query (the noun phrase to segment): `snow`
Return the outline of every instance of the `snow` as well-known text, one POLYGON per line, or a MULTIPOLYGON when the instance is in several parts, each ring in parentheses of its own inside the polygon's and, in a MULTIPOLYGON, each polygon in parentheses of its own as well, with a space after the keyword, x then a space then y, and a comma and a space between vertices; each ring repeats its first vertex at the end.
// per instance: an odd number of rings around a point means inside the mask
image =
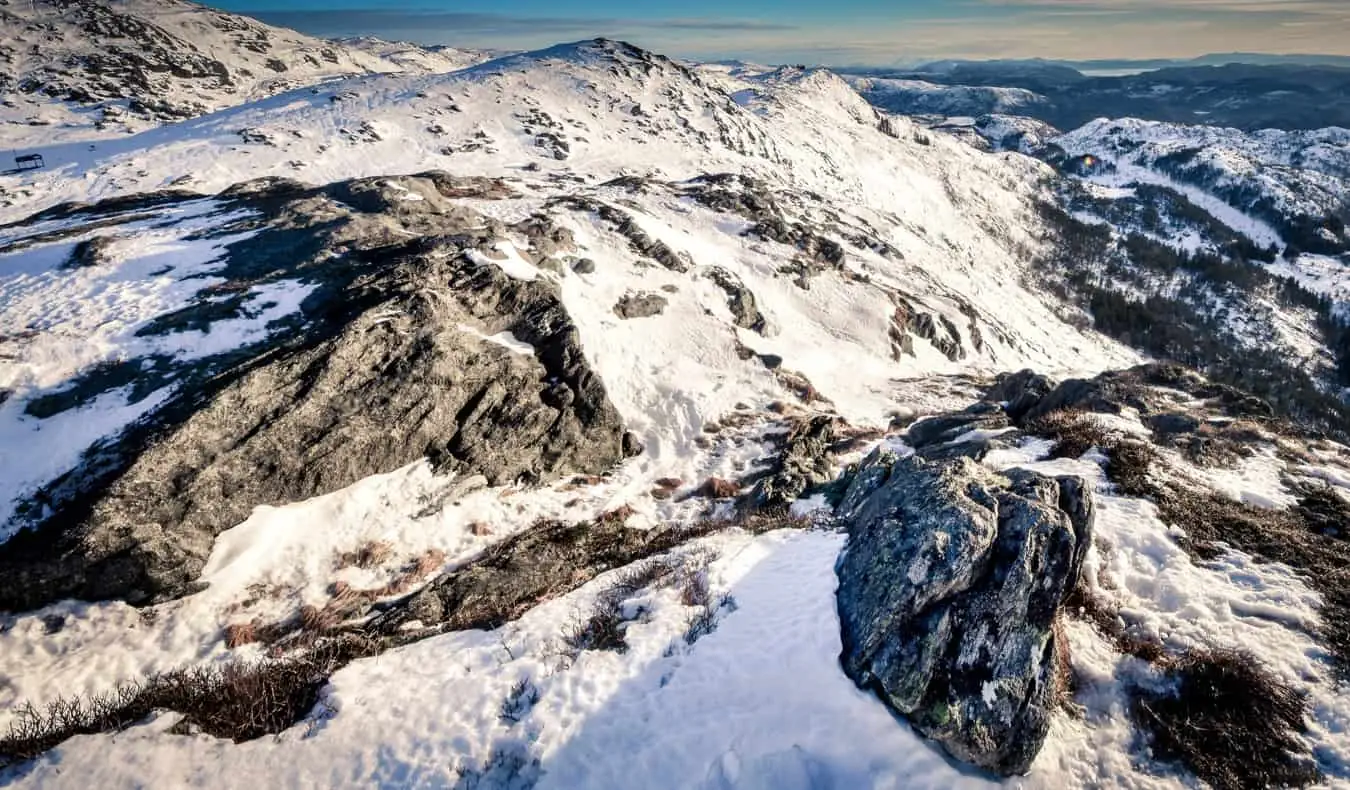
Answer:
MULTIPOLYGON (((997 469, 1019 466, 1050 474, 1077 474, 1096 484, 1096 540, 1085 561, 1084 576, 1095 593, 1113 602, 1136 636, 1159 639, 1171 650, 1239 647, 1250 652, 1281 679, 1310 694, 1310 726, 1306 737, 1324 770, 1338 781, 1346 780, 1350 766, 1350 744, 1343 736, 1350 728, 1350 702, 1333 673, 1329 656, 1315 638, 1321 600, 1293 570, 1279 563, 1258 562, 1244 553, 1229 550, 1212 562, 1195 564, 1173 538, 1172 528, 1162 522, 1152 502, 1118 495, 1105 479, 1098 461, 1092 459, 1043 461, 1046 445, 1032 441, 1021 449, 991 453, 985 462, 997 469)), ((1090 727, 1058 721, 1035 769, 1055 760, 1073 772, 1066 785, 1104 781, 1111 786, 1174 786, 1170 781, 1117 774, 1130 772, 1120 761, 1131 749, 1131 732, 1124 693, 1127 682, 1148 682, 1149 672, 1137 660, 1106 649, 1102 637, 1084 623, 1069 628, 1070 649, 1075 670, 1096 681, 1096 688, 1085 703, 1090 727), (1105 773, 1089 781, 1099 765, 1105 773)), ((1263 456, 1226 477, 1231 497, 1281 506, 1288 500, 1277 477, 1267 473, 1274 459, 1263 456)))
POLYGON ((496 244, 493 249, 500 255, 493 255, 485 254, 476 250, 467 251, 468 258, 479 265, 492 266, 499 268, 507 275, 515 279, 526 281, 532 281, 540 277, 541 273, 537 267, 522 258, 518 250, 509 242, 502 241, 496 244))
POLYGON ((25 148, 109 139, 155 127, 156 122, 131 109, 131 97, 152 105, 162 101, 179 111, 196 115, 355 74, 399 72, 412 74, 447 73, 488 60, 492 53, 443 47, 427 48, 369 38, 334 43, 178 0, 120 0, 103 4, 102 14, 92 14, 86 6, 60 10, 34 1, 6 4, 6 27, 0 34, 5 74, 15 85, 31 80, 54 89, 73 88, 103 100, 86 103, 54 101, 43 95, 7 89, 7 104, 0 106, 0 149, 25 148), (133 61, 118 58, 127 49, 149 57, 143 84, 110 94, 105 85, 116 84, 116 73, 133 61), (197 58, 214 59, 229 77, 191 76, 197 58), (170 61, 177 55, 194 65, 176 74, 153 68, 162 60, 170 61), (112 63, 90 64, 84 59, 94 56, 109 57, 112 63))
POLYGON ((533 346, 517 339, 511 332, 506 331, 491 335, 486 335, 476 328, 466 325, 458 325, 458 329, 481 338, 489 342, 507 349, 514 353, 527 356, 533 356, 536 352, 533 346))
POLYGON ((1350 130, 1335 127, 1304 131, 1260 130, 1253 132, 1207 126, 1195 126, 1129 119, 1100 119, 1052 140, 1072 155, 1092 154, 1113 162, 1121 171, 1094 179, 1119 184, 1132 180, 1175 188, 1225 224, 1264 246, 1282 241, 1268 224, 1248 214, 1249 205, 1231 206, 1217 195, 1224 189, 1250 196, 1242 199, 1253 204, 1258 197, 1286 216, 1327 216, 1339 210, 1350 176, 1350 130), (1158 168, 1158 161, 1168 155, 1194 155, 1189 167, 1201 166, 1212 173, 1214 182, 1203 189, 1179 185, 1158 168))

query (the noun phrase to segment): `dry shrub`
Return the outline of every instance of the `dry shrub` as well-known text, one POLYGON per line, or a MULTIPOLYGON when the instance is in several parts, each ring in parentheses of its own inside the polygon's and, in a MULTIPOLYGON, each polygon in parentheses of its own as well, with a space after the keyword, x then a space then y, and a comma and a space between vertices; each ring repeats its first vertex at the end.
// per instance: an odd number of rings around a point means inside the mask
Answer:
POLYGON ((675 578, 681 568, 667 557, 642 562, 622 571, 610 585, 597 595, 591 610, 586 617, 577 619, 563 636, 563 642, 573 656, 587 650, 609 650, 622 653, 628 649, 624 634, 625 625, 632 619, 624 615, 624 604, 644 590, 667 583, 675 578))
POLYGON ((32 759, 76 735, 117 732, 146 719, 157 710, 175 711, 184 717, 174 730, 180 732, 198 730, 212 736, 239 742, 281 732, 301 720, 314 706, 327 679, 339 667, 373 652, 372 645, 358 639, 336 642, 283 661, 238 662, 178 670, 121 686, 104 695, 56 699, 42 708, 29 704, 20 706, 7 734, 0 741, 0 768, 32 759))
POLYGON ((719 597, 716 601, 711 601, 698 608, 690 617, 687 623, 683 639, 686 644, 691 646, 704 637, 714 632, 718 627, 723 616, 727 613, 733 612, 739 607, 734 599, 730 594, 719 597))
POLYGON ((1344 541, 1350 540, 1350 502, 1331 485, 1306 481, 1298 481, 1289 486, 1292 492, 1299 497, 1295 509, 1301 517, 1306 528, 1316 534, 1344 541))
POLYGON ((1055 443, 1051 451, 1051 458, 1078 458, 1094 447, 1106 449, 1110 444, 1110 437, 1101 422, 1091 415, 1080 410, 1065 409, 1050 412, 1025 422, 1023 428, 1024 432, 1053 439, 1055 443))
POLYGON ((1053 698, 1057 707, 1073 716, 1080 716, 1082 711, 1074 702, 1080 684, 1072 665, 1070 645, 1065 628, 1063 612, 1056 615, 1052 625, 1052 633, 1055 649, 1054 691, 1053 698))
POLYGON ((540 691, 527 676, 515 683, 502 703, 499 713, 499 721, 509 725, 518 723, 526 717, 540 699, 540 691))
POLYGON ((1304 787, 1320 779, 1307 745, 1297 734, 1305 731, 1306 698, 1264 669, 1250 653, 1222 650, 1198 650, 1169 661, 1164 673, 1176 684, 1172 693, 1143 693, 1134 701, 1133 714, 1140 725, 1150 735, 1154 757, 1181 763, 1216 790, 1242 790, 1271 787, 1304 787))
POLYGON ((725 499, 737 497, 740 492, 740 486, 735 482, 715 477, 710 477, 697 489, 696 495, 713 499, 725 499))
POLYGON ((753 534, 758 535, 782 529, 795 529, 804 530, 813 528, 815 524, 810 517, 792 515, 788 507, 756 509, 748 507, 738 508, 731 521, 706 521, 708 532, 731 527, 737 527, 753 534))
POLYGON ((629 504, 625 504, 613 510, 603 513, 599 516, 598 521, 605 525, 625 524, 630 517, 636 514, 636 510, 629 504))
POLYGON ((232 650, 242 646, 260 641, 257 623, 250 622, 248 623, 235 623, 226 626, 224 634, 227 647, 232 650))
POLYGON ((1108 461, 1104 469, 1106 477, 1117 486, 1120 492, 1126 496, 1143 497, 1152 495, 1155 490, 1148 477, 1150 469, 1158 457, 1156 450, 1149 443, 1133 440, 1120 440, 1107 448, 1108 461))
POLYGON ((711 587, 705 569, 687 574, 680 586, 680 599, 682 604, 689 607, 700 606, 707 606, 711 600, 711 587))
POLYGON ((1119 613, 1119 607, 1104 597, 1095 593, 1081 581, 1065 599, 1060 612, 1089 623, 1122 654, 1130 655, 1152 664, 1161 661, 1165 656, 1164 646, 1159 641, 1141 637, 1133 633, 1119 613))
POLYGON ((352 567, 367 569, 376 567, 384 563, 393 553, 393 545, 383 541, 370 541, 354 550, 339 553, 334 560, 334 569, 342 569, 352 567))

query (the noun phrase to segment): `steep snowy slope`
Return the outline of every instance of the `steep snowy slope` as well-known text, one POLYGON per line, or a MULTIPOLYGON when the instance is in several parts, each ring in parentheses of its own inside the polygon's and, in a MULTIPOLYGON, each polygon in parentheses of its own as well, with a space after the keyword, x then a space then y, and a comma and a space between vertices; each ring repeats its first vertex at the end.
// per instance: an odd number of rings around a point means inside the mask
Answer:
POLYGON ((0 112, 0 146, 25 148, 30 142, 97 137, 146 128, 152 122, 187 118, 333 77, 362 73, 450 71, 483 60, 482 56, 450 50, 432 51, 374 41, 355 46, 321 40, 180 0, 34 0, 0 1, 0 90, 6 97, 0 112))

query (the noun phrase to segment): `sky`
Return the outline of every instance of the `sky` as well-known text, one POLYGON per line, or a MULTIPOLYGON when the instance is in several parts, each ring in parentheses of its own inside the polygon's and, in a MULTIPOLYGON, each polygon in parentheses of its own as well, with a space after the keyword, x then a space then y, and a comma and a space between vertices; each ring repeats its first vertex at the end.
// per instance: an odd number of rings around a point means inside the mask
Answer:
POLYGON ((214 6, 253 15, 265 21, 322 36, 371 35, 426 44, 525 50, 595 36, 621 38, 668 55, 705 59, 735 58, 768 62, 840 65, 888 65, 950 57, 987 59, 1040 57, 1075 60, 1123 58, 1180 58, 1215 52, 1305 53, 1350 55, 1350 0, 384 0, 215 0, 214 6))

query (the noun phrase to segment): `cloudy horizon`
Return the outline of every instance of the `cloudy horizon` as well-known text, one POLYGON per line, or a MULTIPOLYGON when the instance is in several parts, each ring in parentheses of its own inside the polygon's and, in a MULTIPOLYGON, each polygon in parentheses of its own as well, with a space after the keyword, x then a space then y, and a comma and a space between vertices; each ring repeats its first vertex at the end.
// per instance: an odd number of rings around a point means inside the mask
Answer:
POLYGON ((710 59, 736 58, 832 64, 881 65, 935 58, 1048 58, 1072 60, 1186 58, 1217 52, 1350 55, 1350 3, 1343 0, 920 0, 837 0, 829 5, 795 0, 651 0, 639 9, 616 0, 469 0, 465 1, 405 0, 396 7, 360 0, 321 3, 308 0, 217 0, 212 5, 313 34, 330 37, 368 35, 427 44, 523 50, 598 35, 622 38, 671 55, 710 59))

